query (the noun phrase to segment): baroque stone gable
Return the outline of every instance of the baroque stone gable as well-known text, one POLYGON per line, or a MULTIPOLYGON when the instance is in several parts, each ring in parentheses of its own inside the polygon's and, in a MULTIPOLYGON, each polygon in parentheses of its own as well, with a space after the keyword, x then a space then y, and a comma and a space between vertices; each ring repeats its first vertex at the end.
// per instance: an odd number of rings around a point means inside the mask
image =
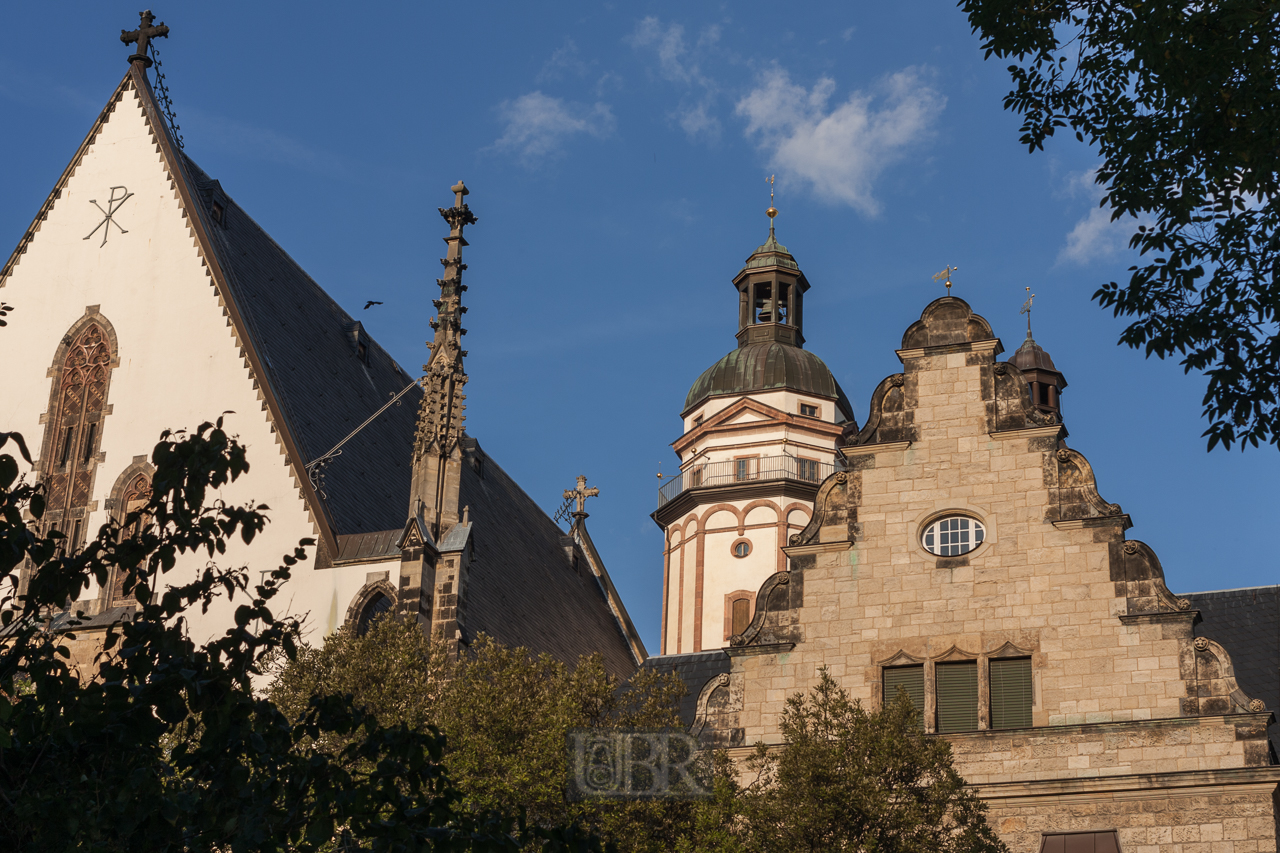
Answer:
POLYGON ((1038 850, 1045 833, 1117 831, 1122 848, 1173 853, 1184 842, 1212 842, 1212 850, 1275 850, 1275 796, 1280 777, 1266 733, 1273 711, 1240 687, 1230 649, 1196 629, 1201 615, 1170 589, 1153 548, 1125 536, 1130 516, 1102 496, 1090 461, 1069 446, 1059 412, 1033 406, 1026 377, 1015 364, 999 360, 1002 347, 988 323, 959 298, 947 297, 931 303, 903 337, 902 368, 874 390, 865 424, 839 448, 840 466, 818 486, 809 523, 787 541, 787 565, 759 586, 753 620, 726 648, 729 670, 690 688, 698 694, 694 732, 742 758, 755 742, 777 743, 784 697, 812 686, 823 666, 856 698, 874 705, 884 701, 886 685, 914 684, 924 727, 951 740, 958 769, 989 803, 992 822, 1013 850, 1038 850))

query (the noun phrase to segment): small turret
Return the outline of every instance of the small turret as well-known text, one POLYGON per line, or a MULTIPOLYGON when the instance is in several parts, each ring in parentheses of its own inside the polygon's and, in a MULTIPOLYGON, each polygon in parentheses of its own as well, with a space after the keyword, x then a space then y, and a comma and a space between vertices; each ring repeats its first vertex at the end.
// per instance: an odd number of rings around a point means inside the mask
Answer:
POLYGON ((1040 411, 1057 414, 1061 419, 1060 392, 1068 386, 1064 376, 1055 366, 1050 356, 1033 338, 1029 329, 1026 339, 1013 356, 1011 360, 1023 373, 1028 382, 1033 405, 1040 411))

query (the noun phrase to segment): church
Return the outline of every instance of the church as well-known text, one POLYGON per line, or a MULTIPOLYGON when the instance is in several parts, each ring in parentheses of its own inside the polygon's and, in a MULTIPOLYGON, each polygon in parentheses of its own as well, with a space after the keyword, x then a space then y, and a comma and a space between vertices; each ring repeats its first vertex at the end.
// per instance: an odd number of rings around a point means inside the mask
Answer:
MULTIPOLYGON (((810 688, 823 666, 856 698, 872 707, 905 690, 928 731, 951 742, 958 770, 988 804, 990 823, 1015 853, 1163 853, 1276 851, 1280 769, 1270 730, 1280 698, 1280 587, 1193 593, 1169 590, 1154 545, 1127 538, 1130 515, 1100 494, 1090 462, 1069 444, 1066 374, 1028 333, 1009 360, 993 326, 962 299, 948 295, 923 306, 895 354, 902 367, 879 382, 861 419, 822 358, 804 335, 805 310, 822 310, 822 295, 771 228, 725 289, 725 324, 736 318, 736 346, 696 378, 680 407, 679 472, 661 485, 652 518, 664 534, 653 577, 663 587, 659 654, 649 656, 586 528, 587 480, 566 491, 573 522, 565 533, 466 431, 464 232, 478 223, 461 180, 453 186, 427 363, 419 377, 403 369, 184 150, 151 86, 147 42, 169 31, 144 12, 126 73, 0 272, 0 299, 16 307, 0 336, 6 379, 0 429, 21 431, 38 454, 35 474, 48 488, 46 523, 80 544, 109 517, 122 517, 150 492, 149 451, 162 431, 218 418, 247 446, 252 470, 221 494, 225 501, 269 504, 272 522, 250 550, 236 544, 225 561, 267 571, 303 537, 317 540, 312 560, 296 568, 280 609, 302 618, 308 642, 396 611, 461 652, 481 633, 571 662, 592 651, 619 677, 642 666, 678 675, 689 688, 682 713, 695 736, 742 759, 756 743, 777 744, 785 697, 810 688)), ((113 579, 73 605, 86 619, 74 652, 83 662, 106 625, 129 618, 133 604, 113 579)), ((193 634, 217 635, 232 618, 226 601, 191 620, 193 634)))
MULTIPOLYGON (((163 430, 195 427, 224 413, 228 430, 246 446, 251 470, 219 495, 228 502, 267 504, 271 521, 250 550, 238 542, 225 555, 226 564, 267 572, 304 537, 316 540, 311 561, 296 567, 276 613, 302 618, 305 641, 316 644, 345 623, 362 631, 381 612, 400 611, 458 651, 482 634, 574 663, 584 654, 599 651, 609 672, 625 678, 646 658, 646 650, 586 530, 585 481, 565 496, 579 500, 567 535, 465 430, 464 228, 475 223, 462 181, 452 188, 452 205, 440 211, 448 227, 429 358, 421 379, 410 375, 263 230, 220 183, 187 156, 167 121, 148 77, 147 41, 169 31, 144 12, 139 29, 122 37, 138 45, 119 84, 0 272, 0 297, 15 308, 0 336, 0 358, 7 367, 1 429, 26 435, 49 500, 43 521, 80 546, 111 516, 121 518, 150 494, 150 452, 163 430)), ((91 659, 106 625, 128 617, 133 606, 115 578, 71 607, 84 615, 73 650, 80 661, 91 659)), ((193 636, 216 637, 231 623, 231 603, 222 599, 205 614, 190 614, 193 636)), ((174 571, 195 573, 205 561, 194 554, 174 571)))

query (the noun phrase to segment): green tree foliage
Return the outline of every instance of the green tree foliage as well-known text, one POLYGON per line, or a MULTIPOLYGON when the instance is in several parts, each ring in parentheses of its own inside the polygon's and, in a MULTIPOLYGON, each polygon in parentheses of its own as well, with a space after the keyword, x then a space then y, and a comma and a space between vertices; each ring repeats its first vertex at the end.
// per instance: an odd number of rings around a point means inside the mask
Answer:
MULTIPOLYGON (((261 583, 251 588, 245 568, 222 568, 215 562, 235 536, 249 544, 267 523, 264 506, 232 506, 208 496, 249 470, 243 447, 218 424, 204 424, 188 436, 164 435, 151 456, 156 471, 149 503, 119 523, 109 521, 85 547, 75 551, 57 531, 43 531, 43 488, 24 479, 13 455, 0 455, 0 603, 4 633, 0 649, 0 838, 5 850, 74 851, 158 850, 298 851, 331 847, 340 832, 349 849, 444 850, 596 849, 573 831, 544 827, 530 833, 511 820, 461 807, 441 764, 443 737, 402 724, 383 725, 343 696, 315 696, 289 718, 265 697, 255 695, 251 682, 275 655, 295 656, 296 621, 274 618, 268 604, 305 555, 306 539, 261 583), (139 601, 134 619, 113 627, 84 681, 68 664, 67 642, 74 640, 75 619, 65 622, 65 602, 78 600, 91 583, 108 584, 113 568, 125 572, 124 589, 139 601), (206 611, 221 595, 239 603, 226 633, 200 646, 188 636, 185 614, 195 607, 206 611), (181 556, 195 554, 210 561, 194 578, 167 576, 181 556), (27 560, 33 568, 24 592, 17 594, 18 569, 27 560), (315 747, 335 743, 332 755, 315 747)), ((28 464, 32 461, 20 435, 0 433, 0 448, 13 443, 28 464)))
POLYGON ((744 850, 783 853, 806 851, 875 851, 879 853, 995 853, 1006 849, 985 822, 985 807, 953 769, 949 742, 924 734, 916 711, 903 693, 879 711, 867 712, 838 685, 824 667, 818 684, 808 693, 789 696, 781 720, 783 746, 771 749, 759 744, 747 767, 756 778, 741 791, 734 829, 744 850))
POLYGON ((610 804, 572 802, 566 798, 568 767, 567 733, 573 728, 604 727, 681 728, 677 707, 685 688, 678 679, 641 669, 625 684, 607 673, 598 653, 584 657, 572 669, 549 655, 534 655, 522 648, 508 648, 483 635, 451 665, 440 643, 427 640, 416 624, 384 617, 363 638, 346 628, 329 637, 319 649, 306 649, 280 669, 269 691, 275 702, 295 719, 318 696, 344 696, 386 726, 403 722, 420 731, 433 724, 447 737, 443 764, 461 792, 464 806, 479 813, 525 814, 532 826, 576 825, 590 829, 627 851, 670 850, 679 836, 688 834, 694 806, 688 803, 633 802, 610 804))
POLYGON ((1069 128, 1103 156, 1096 177, 1114 219, 1131 215, 1144 221, 1130 243, 1143 257, 1124 286, 1111 281, 1093 296, 1116 314, 1135 318, 1120 337, 1123 343, 1160 357, 1179 356, 1185 371, 1203 371, 1209 380, 1203 402, 1209 447, 1280 442, 1280 202, 1280 5, 1272 0, 1217 0, 1201 4, 1166 0, 960 0, 987 56, 1016 60, 1009 68, 1015 86, 1003 103, 1024 118, 1021 141, 1034 151, 1060 128, 1069 128))

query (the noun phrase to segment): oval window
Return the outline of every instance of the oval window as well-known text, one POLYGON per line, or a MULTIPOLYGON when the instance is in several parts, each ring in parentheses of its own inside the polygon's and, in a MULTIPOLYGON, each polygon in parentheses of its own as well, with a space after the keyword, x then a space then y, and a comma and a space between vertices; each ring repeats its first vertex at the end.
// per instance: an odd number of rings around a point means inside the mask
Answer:
POLYGON ((969 553, 981 545, 985 537, 985 529, 982 523, 975 519, 963 516, 950 516, 935 521, 925 529, 922 539, 922 544, 927 551, 938 556, 955 556, 969 553))
POLYGON ((732 551, 735 557, 742 558, 748 556, 751 550, 751 544, 746 540, 740 540, 733 545, 732 551))

